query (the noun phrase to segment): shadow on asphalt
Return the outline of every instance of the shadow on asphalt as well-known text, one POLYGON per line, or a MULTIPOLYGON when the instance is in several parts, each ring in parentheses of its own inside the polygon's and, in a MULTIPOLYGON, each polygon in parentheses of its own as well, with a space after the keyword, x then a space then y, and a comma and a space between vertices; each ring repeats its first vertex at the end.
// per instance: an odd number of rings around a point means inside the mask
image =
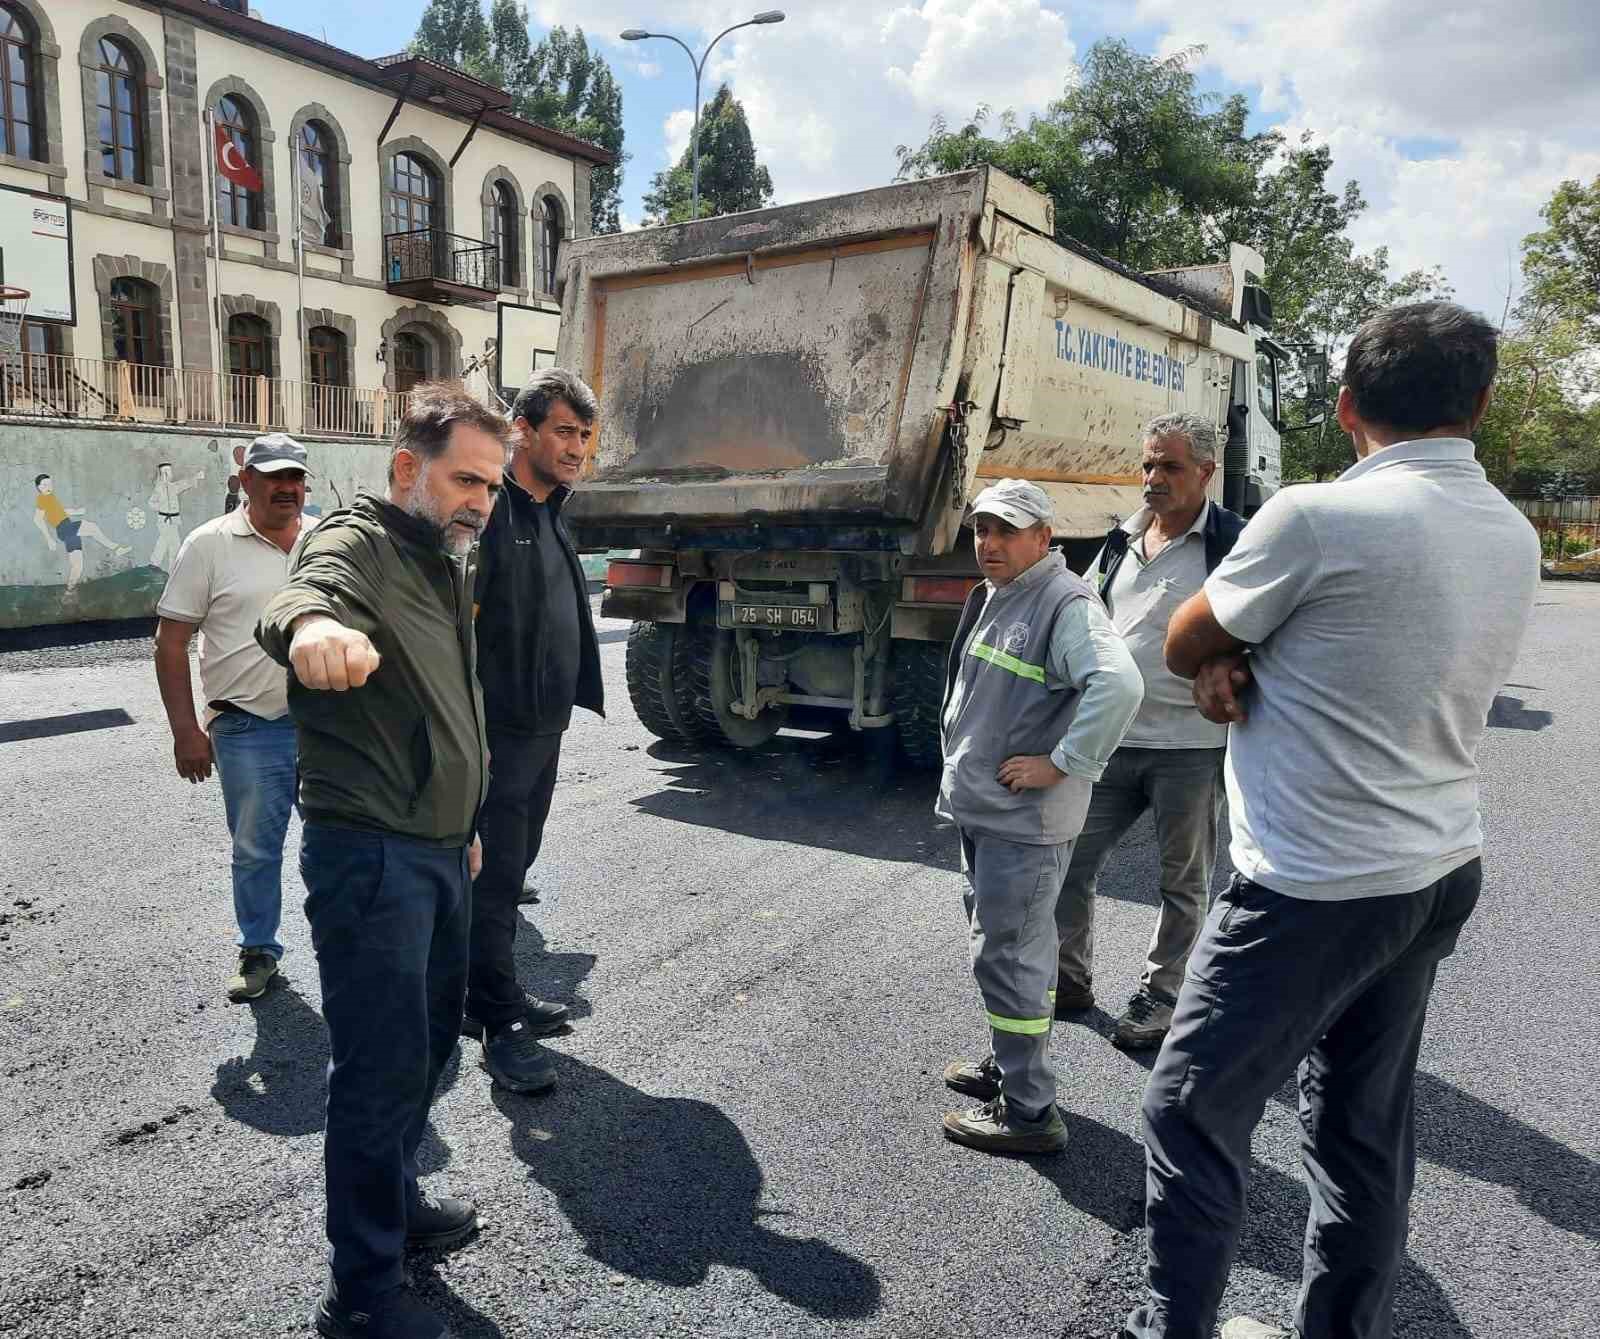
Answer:
POLYGON ((514 948, 518 980, 526 992, 544 999, 567 1004, 572 1022, 588 1018, 592 1012, 590 1002, 578 991, 597 960, 593 953, 549 953, 543 933, 530 921, 537 913, 536 906, 521 907, 514 948))
POLYGON ((438 1264, 444 1253, 434 1251, 408 1252, 406 1266, 414 1289, 425 1304, 448 1319, 451 1334, 461 1339, 504 1339, 504 1334, 497 1324, 454 1291, 438 1271, 438 1264))
POLYGON ((819 1238, 788 1236, 763 1224, 762 1172, 741 1130, 719 1107, 697 1099, 652 1096, 598 1068, 559 1053, 552 1056, 560 1079, 551 1095, 530 1099, 493 1088, 492 1099, 509 1121, 511 1146, 531 1177, 557 1197, 561 1211, 591 1257, 617 1273, 677 1288, 703 1284, 714 1265, 749 1271, 769 1293, 823 1318, 846 1319, 872 1316, 881 1306, 881 1286, 872 1268, 819 1238))
MULTIPOLYGON (((229 1117, 266 1134, 281 1137, 297 1137, 321 1132, 325 1127, 329 1046, 324 1019, 297 991, 288 975, 280 972, 265 995, 248 1005, 255 1022, 255 1041, 248 1056, 231 1058, 218 1066, 211 1094, 229 1117)), ((424 1176, 448 1165, 451 1151, 429 1123, 418 1150, 418 1166, 424 1176)), ((459 1076, 461 1053, 458 1047, 446 1063, 435 1098, 452 1089, 459 1076)))
POLYGON ((1505 694, 1497 694, 1493 700, 1487 719, 1488 728, 1514 729, 1538 732, 1553 724, 1554 714, 1548 710, 1527 708, 1522 699, 1505 694))
POLYGON ((955 832, 933 815, 938 776, 899 765, 888 754, 889 732, 876 732, 880 738, 867 741, 842 734, 821 737, 784 733, 756 750, 690 749, 658 742, 646 752, 669 767, 656 769, 665 787, 632 802, 638 810, 652 816, 758 839, 782 840, 875 859, 901 861, 944 870, 958 867, 955 832))

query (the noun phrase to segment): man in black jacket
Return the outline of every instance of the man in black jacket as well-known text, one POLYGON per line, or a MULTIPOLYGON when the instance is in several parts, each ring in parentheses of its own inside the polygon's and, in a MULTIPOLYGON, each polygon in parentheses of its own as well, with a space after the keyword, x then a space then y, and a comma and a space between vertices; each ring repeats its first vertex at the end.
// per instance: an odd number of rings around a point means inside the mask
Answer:
POLYGON ((603 693, 598 649, 584 573, 560 515, 585 458, 597 410, 594 394, 579 378, 559 368, 541 371, 517 398, 512 410, 514 447, 510 466, 479 550, 477 594, 479 662, 491 756, 491 782, 479 826, 484 846, 484 867, 474 888, 469 989, 463 1032, 483 1039, 485 1067, 497 1083, 516 1092, 540 1091, 556 1082, 549 1055, 535 1040, 564 1026, 567 1006, 526 996, 517 978, 514 947, 524 880, 538 855, 556 781, 562 737, 576 705, 603 715, 603 693))
POLYGON ((1205 492, 1216 470, 1217 426, 1199 415, 1174 412, 1146 425, 1142 457, 1144 507, 1110 533, 1090 573, 1117 629, 1127 642, 1146 685, 1142 707, 1095 789, 1056 907, 1059 947, 1056 1010, 1060 1016, 1092 1007, 1093 909, 1098 874, 1127 831, 1146 809, 1153 810, 1160 860, 1160 905, 1139 988, 1117 1021, 1113 1042, 1124 1047, 1154 1047, 1166 1034, 1191 950, 1203 923, 1216 851, 1227 731, 1199 715, 1189 685, 1166 670, 1163 650, 1169 619, 1228 553, 1244 526, 1244 519, 1208 500, 1205 492))
POLYGON ((364 493, 302 539, 287 583, 265 606, 255 636, 269 656, 289 668, 288 707, 296 725, 302 834, 300 863, 331 1051, 325 1145, 330 1282, 314 1321, 324 1339, 444 1339, 445 1325, 402 1285, 405 1246, 453 1246, 476 1230, 477 1213, 467 1201, 431 1195, 418 1186, 417 1152, 441 1072, 456 1043, 466 982, 470 883, 481 853, 474 836, 486 787, 483 714, 475 679, 470 554, 500 489, 508 425, 455 385, 418 386, 394 440, 387 499, 364 493))

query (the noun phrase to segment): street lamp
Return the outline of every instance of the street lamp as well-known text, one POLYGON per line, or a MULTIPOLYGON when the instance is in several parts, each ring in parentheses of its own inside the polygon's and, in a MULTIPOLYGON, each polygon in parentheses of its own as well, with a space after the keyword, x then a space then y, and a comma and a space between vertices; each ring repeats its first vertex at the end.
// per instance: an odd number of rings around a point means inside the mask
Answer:
POLYGON ((659 34, 640 29, 625 29, 620 35, 622 40, 635 41, 650 38, 660 38, 677 43, 689 57, 695 73, 695 101, 692 137, 692 217, 698 220, 699 178, 699 159, 698 124, 700 112, 701 82, 704 68, 711 51, 721 38, 738 29, 748 26, 774 24, 784 21, 786 15, 777 9, 758 13, 750 19, 732 26, 717 35, 707 46, 699 59, 682 40, 670 34, 659 34))

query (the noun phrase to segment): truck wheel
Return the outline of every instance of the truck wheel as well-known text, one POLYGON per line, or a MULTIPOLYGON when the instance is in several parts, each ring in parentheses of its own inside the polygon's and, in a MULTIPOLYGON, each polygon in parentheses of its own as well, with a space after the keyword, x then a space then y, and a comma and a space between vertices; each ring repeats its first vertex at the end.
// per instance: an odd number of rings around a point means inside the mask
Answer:
POLYGON ((735 748, 756 748, 769 741, 787 722, 789 709, 786 704, 770 706, 752 721, 731 711, 731 703, 735 700, 734 677, 737 656, 735 634, 730 631, 711 629, 692 638, 690 645, 695 710, 701 727, 708 737, 735 748))
POLYGON ((688 644, 692 637, 686 625, 634 622, 629 631, 625 658, 627 689, 638 720, 653 734, 664 741, 684 744, 701 743, 706 736, 695 710, 693 685, 688 644))
POLYGON ((917 768, 938 768, 942 765, 941 712, 949 647, 943 643, 897 640, 893 644, 891 699, 901 748, 910 763, 917 768))

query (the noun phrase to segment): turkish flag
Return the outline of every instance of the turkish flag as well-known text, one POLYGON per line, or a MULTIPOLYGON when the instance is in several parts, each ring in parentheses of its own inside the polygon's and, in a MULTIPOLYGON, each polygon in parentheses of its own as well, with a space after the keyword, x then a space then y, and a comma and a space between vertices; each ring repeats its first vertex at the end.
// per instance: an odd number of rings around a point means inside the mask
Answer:
POLYGON ((262 190, 262 182, 258 171, 248 163, 239 147, 235 144, 227 127, 217 123, 215 127, 215 145, 217 170, 236 186, 258 192, 262 190))

